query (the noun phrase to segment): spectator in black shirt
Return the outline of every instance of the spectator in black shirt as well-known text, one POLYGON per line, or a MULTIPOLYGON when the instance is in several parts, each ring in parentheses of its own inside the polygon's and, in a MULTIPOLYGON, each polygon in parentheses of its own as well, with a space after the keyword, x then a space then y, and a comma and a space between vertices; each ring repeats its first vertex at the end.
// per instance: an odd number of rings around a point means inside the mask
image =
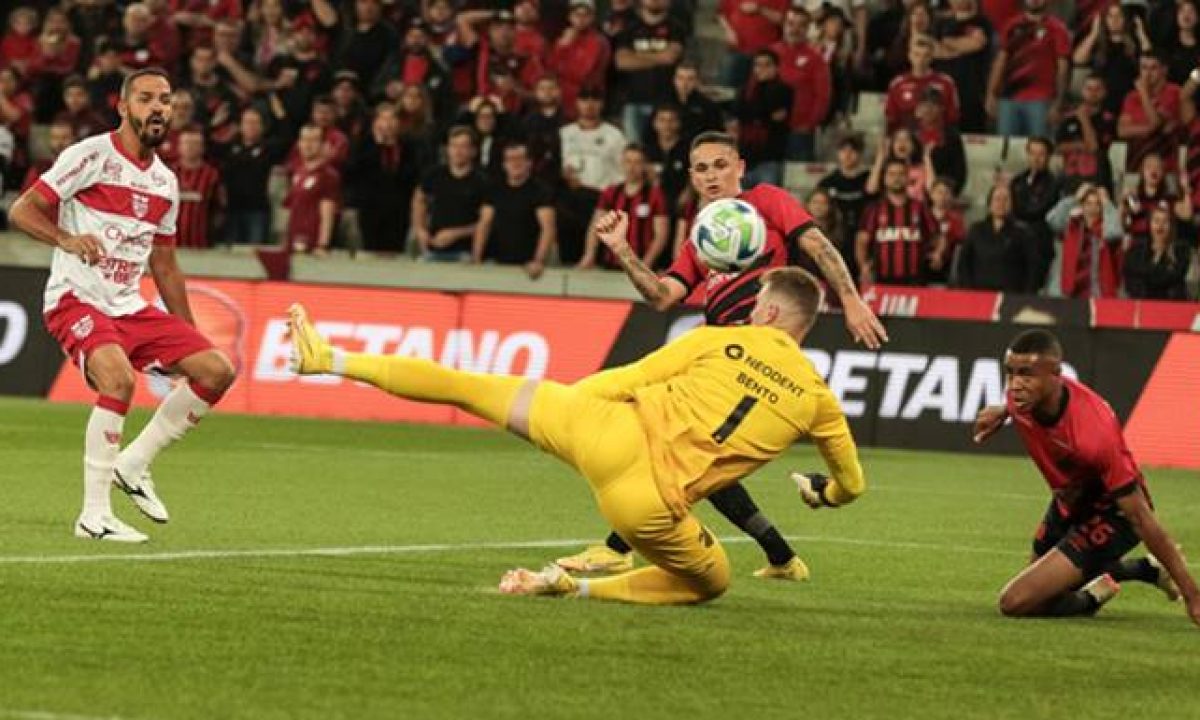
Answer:
POLYGON ((250 244, 257 245, 269 244, 270 238, 271 210, 268 189, 272 168, 283 160, 289 147, 288 141, 278 133, 277 128, 269 135, 264 135, 265 119, 258 109, 251 107, 241 113, 237 136, 224 152, 220 164, 227 202, 225 230, 225 243, 232 245, 250 244))
POLYGON ((1200 22, 1200 3, 1196 0, 1180 0, 1174 3, 1162 3, 1163 6, 1175 5, 1174 23, 1164 23, 1162 27, 1158 27, 1151 23, 1151 27, 1159 31, 1159 38, 1155 46, 1162 49, 1167 59, 1167 73, 1169 81, 1181 86, 1186 82, 1191 71, 1200 64, 1200 32, 1197 27, 1200 22))
POLYGON ((670 0, 640 0, 639 10, 636 18, 614 42, 614 59, 619 90, 624 101, 623 127, 626 138, 632 142, 641 142, 646 134, 648 122, 656 101, 661 97, 661 90, 671 79, 672 69, 682 57, 686 31, 669 14, 670 0))
POLYGON ((972 225, 959 253, 956 271, 956 286, 969 289, 1031 294, 1036 293, 1042 284, 1039 272, 1041 257, 1037 245, 1027 226, 1013 217, 1011 192, 1005 184, 993 186, 988 196, 988 216, 972 225))
POLYGON ((551 188, 555 188, 561 179, 562 159, 560 129, 566 122, 561 102, 561 93, 558 81, 552 76, 545 76, 535 83, 532 108, 522 121, 521 131, 523 138, 528 141, 534 166, 534 174, 551 188))
POLYGON ((783 164, 790 128, 789 120, 792 104, 792 89, 778 77, 778 57, 771 50, 759 50, 753 56, 752 80, 739 95, 736 112, 738 123, 739 153, 746 163, 745 186, 752 187, 760 183, 782 184, 783 164))
POLYGON ((375 110, 370 132, 366 133, 352 155, 350 163, 349 182, 358 211, 358 223, 364 249, 375 251, 402 253, 405 248, 408 231, 411 200, 418 164, 413 156, 412 146, 402 141, 395 107, 383 102, 375 110))
POLYGON ((361 78, 368 82, 376 77, 391 53, 399 45, 399 39, 396 29, 382 17, 382 9, 380 0, 354 0, 354 25, 343 32, 342 40, 337 55, 337 66, 341 69, 353 70, 361 78))
POLYGON ((391 54, 375 79, 363 78, 370 83, 370 96, 376 99, 385 97, 390 100, 398 100, 405 85, 419 84, 427 88, 433 102, 435 121, 439 127, 444 127, 452 117, 454 106, 453 85, 449 72, 432 50, 428 26, 421 19, 413 21, 405 32, 403 45, 391 54))
POLYGON ((309 120, 313 99, 329 92, 332 85, 332 74, 327 60, 318 53, 316 45, 317 35, 312 16, 305 14, 293 21, 289 45, 290 53, 276 56, 270 63, 266 71, 268 88, 275 93, 282 105, 289 123, 289 134, 294 136, 302 125, 309 120))
POLYGON ((1113 176, 1109 153, 1110 147, 1115 138, 1117 121, 1115 114, 1103 106, 1107 90, 1105 79, 1097 73, 1092 73, 1084 81, 1081 88, 1081 102, 1064 114, 1057 128, 1056 142, 1063 161, 1063 193, 1073 193, 1083 183, 1101 186, 1113 194, 1113 176))
POLYGON ((967 173, 965 150, 961 136, 955 127, 945 121, 945 100, 937 87, 929 86, 924 89, 916 109, 916 126, 914 131, 924 152, 929 154, 934 177, 926 179, 930 188, 935 177, 943 177, 951 180, 951 188, 955 196, 959 194, 966 183, 967 173))
POLYGON ((837 207, 846 226, 853 228, 859 227, 862 213, 870 198, 866 190, 868 171, 862 164, 863 140, 861 136, 856 134, 847 134, 838 141, 837 156, 838 167, 819 181, 817 186, 826 190, 837 207))
POLYGON ((475 165, 477 149, 474 131, 465 126, 456 126, 450 130, 446 150, 447 162, 427 171, 413 195, 412 208, 412 222, 422 259, 433 261, 465 262, 471 259, 472 243, 482 204, 488 189, 487 180, 475 165))
POLYGON ((1191 250, 1187 244, 1176 241, 1176 225, 1169 208, 1157 207, 1151 212, 1149 242, 1135 243, 1124 258, 1124 277, 1126 294, 1131 298, 1146 299, 1177 300, 1187 299, 1185 279, 1191 260, 1191 250))
MULTIPOLYGON (((650 164, 652 177, 662 189, 669 215, 673 220, 677 209, 681 206, 684 193, 690 188, 688 172, 689 164, 689 148, 681 134, 681 121, 677 107, 667 105, 661 105, 656 108, 652 119, 653 139, 645 148, 647 160, 650 164)), ((674 237, 673 228, 669 236, 674 237)))
POLYGON ((1026 146, 1027 168, 1012 179, 1010 184, 1014 217, 1029 226, 1037 243, 1041 259, 1038 274, 1038 287, 1043 287, 1054 256, 1054 236, 1046 222, 1046 215, 1057 203, 1061 195, 1061 184, 1059 179, 1048 167, 1054 144, 1047 138, 1034 136, 1028 139, 1026 146))
POLYGON ((543 273, 548 254, 555 241, 556 227, 554 206, 551 191, 532 175, 532 165, 527 145, 515 139, 506 144, 503 154, 504 177, 491 185, 484 200, 473 239, 472 262, 479 263, 488 260, 501 264, 522 265, 531 279, 537 279, 543 273))
POLYGON ((672 76, 671 89, 666 91, 665 103, 675 106, 679 112, 682 125, 682 142, 689 147, 693 138, 701 132, 723 130, 724 126, 721 112, 717 104, 704 95, 700 90, 699 71, 696 65, 688 61, 683 61, 676 66, 672 76))
POLYGON ((984 107, 987 79, 991 61, 993 28, 988 20, 980 13, 977 0, 950 0, 951 12, 935 20, 936 41, 933 68, 951 77, 957 87, 960 105, 960 130, 965 133, 982 133, 987 131, 987 119, 984 107))

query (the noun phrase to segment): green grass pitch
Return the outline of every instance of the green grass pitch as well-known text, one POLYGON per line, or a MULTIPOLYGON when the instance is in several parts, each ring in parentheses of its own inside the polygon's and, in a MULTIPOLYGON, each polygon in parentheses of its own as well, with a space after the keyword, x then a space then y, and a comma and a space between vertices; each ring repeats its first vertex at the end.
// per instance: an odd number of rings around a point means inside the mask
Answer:
MULTIPOLYGON (((651 608, 573 600, 501 597, 494 588, 504 569, 540 564, 606 532, 585 484, 565 466, 496 431, 215 416, 157 461, 155 478, 174 516, 170 525, 154 528, 115 492, 117 513, 152 534, 148 546, 124 547, 75 540, 70 532, 80 496, 81 435, 88 408, 9 399, 0 401, 0 461, 4 480, 0 516, 0 718, 59 720, 182 718, 890 718, 1200 718, 1200 632, 1155 589, 1131 584, 1094 620, 1003 620, 994 609, 998 589, 1022 564, 1048 495, 1030 462, 1017 458, 863 450, 870 488, 857 505, 813 513, 801 505, 783 471, 820 467, 813 449, 801 446, 748 481, 751 491, 812 567, 811 583, 789 584, 753 579, 762 556, 707 505, 699 510, 727 544, 736 577, 727 595, 701 608, 651 608)), ((1200 554, 1200 480, 1193 472, 1149 471, 1151 487, 1165 523, 1177 539, 1200 554)), ((126 432, 138 430, 147 415, 135 412, 126 432)))

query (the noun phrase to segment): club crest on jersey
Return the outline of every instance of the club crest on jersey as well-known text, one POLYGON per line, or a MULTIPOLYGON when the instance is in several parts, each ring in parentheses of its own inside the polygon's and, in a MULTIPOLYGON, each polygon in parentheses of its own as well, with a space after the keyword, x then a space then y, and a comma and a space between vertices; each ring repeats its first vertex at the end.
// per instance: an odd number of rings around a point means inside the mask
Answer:
POLYGON ((85 315, 75 322, 71 327, 71 332, 74 337, 81 340, 86 338, 93 332, 95 325, 94 318, 90 315, 85 315))
POLYGON ((147 196, 132 192, 131 196, 133 212, 138 219, 144 219, 149 211, 149 199, 147 196))

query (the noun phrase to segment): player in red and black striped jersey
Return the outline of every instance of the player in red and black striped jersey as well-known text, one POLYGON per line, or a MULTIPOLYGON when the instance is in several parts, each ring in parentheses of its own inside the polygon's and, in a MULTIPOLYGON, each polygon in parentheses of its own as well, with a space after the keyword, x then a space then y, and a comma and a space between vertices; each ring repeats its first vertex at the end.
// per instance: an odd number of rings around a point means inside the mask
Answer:
POLYGON ((1007 616, 1068 616, 1093 614, 1119 590, 1119 581, 1136 580, 1159 586, 1171 601, 1183 596, 1190 619, 1200 625, 1200 593, 1178 549, 1155 516, 1144 479, 1125 442, 1119 422, 1108 403, 1092 389, 1062 375, 1062 347, 1054 335, 1044 330, 1029 330, 1015 337, 1003 359, 1008 385, 1006 405, 983 408, 976 420, 973 439, 981 444, 1011 420, 1025 448, 1051 489, 1052 500, 1034 540, 1032 562, 1006 585, 999 600, 1000 611, 1007 616), (1152 555, 1145 558, 1121 559, 1141 541, 1152 555))
MULTIPOLYGON (((719 199, 736 197, 753 204, 765 221, 767 232, 766 246, 758 261, 739 273, 716 273, 700 263, 691 243, 686 243, 673 264, 661 278, 638 257, 620 228, 628 224, 628 215, 618 211, 605 212, 596 225, 600 238, 617 259, 645 300, 659 310, 670 308, 688 297, 696 287, 704 287, 706 322, 717 325, 735 325, 747 322, 764 274, 769 268, 792 264, 804 252, 814 262, 841 301, 848 328, 855 340, 875 349, 888 339, 880 322, 863 301, 839 253, 802 206, 783 189, 763 183, 744 193, 741 186, 746 164, 738 154, 736 138, 721 132, 704 132, 693 140, 690 152, 690 177, 702 204, 719 199)), ((759 577, 798 580, 806 579, 809 571, 739 483, 708 496, 711 502, 724 516, 757 541, 767 555, 769 566, 754 573, 759 577)), ((601 545, 556 561, 563 569, 588 572, 625 570, 633 564, 629 545, 614 533, 601 545)))
POLYGON ((577 267, 583 269, 599 266, 611 269, 620 269, 620 264, 609 249, 599 247, 599 240, 595 232, 595 224, 607 211, 621 211, 629 216, 628 243, 647 266, 654 267, 666 248, 669 222, 665 199, 660 187, 649 180, 645 149, 633 143, 623 150, 622 161, 624 180, 605 188, 599 199, 590 225, 584 254, 577 267))
POLYGON ((903 285, 922 285, 927 281, 928 271, 941 269, 946 257, 946 242, 933 215, 924 202, 911 198, 908 194, 908 167, 906 161, 893 159, 886 164, 884 174, 885 196, 865 209, 856 241, 856 256, 860 267, 861 283, 868 284, 874 282, 903 285))
POLYGON ((179 136, 179 159, 171 168, 176 174, 179 184, 179 214, 177 224, 177 246, 202 249, 210 247, 210 230, 215 229, 224 206, 224 194, 219 171, 204 160, 205 142, 203 132, 197 125, 183 129, 179 136))

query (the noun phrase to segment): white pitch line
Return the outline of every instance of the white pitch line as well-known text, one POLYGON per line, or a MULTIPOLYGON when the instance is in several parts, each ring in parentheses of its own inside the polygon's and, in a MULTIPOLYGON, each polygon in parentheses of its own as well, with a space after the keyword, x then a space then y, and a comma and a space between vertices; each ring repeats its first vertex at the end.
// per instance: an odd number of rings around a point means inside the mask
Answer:
POLYGON ((94 716, 34 710, 25 710, 0 708, 0 719, 23 720, 122 720, 116 716, 94 716))
MULTIPOLYGON (((391 555, 475 551, 516 550, 584 546, 595 541, 591 539, 555 539, 505 542, 454 543, 302 548, 227 550, 197 550, 174 552, 88 555, 0 556, 0 565, 35 564, 74 564, 116 562, 171 562, 175 561, 307 557, 341 557, 363 555, 391 555)), ((844 537, 789 535, 786 539, 798 542, 821 543, 908 550, 923 550, 974 554, 1015 555, 1019 552, 978 547, 917 542, 877 540, 844 537)), ((738 544, 752 542, 751 538, 744 536, 720 537, 721 543, 738 544)))

